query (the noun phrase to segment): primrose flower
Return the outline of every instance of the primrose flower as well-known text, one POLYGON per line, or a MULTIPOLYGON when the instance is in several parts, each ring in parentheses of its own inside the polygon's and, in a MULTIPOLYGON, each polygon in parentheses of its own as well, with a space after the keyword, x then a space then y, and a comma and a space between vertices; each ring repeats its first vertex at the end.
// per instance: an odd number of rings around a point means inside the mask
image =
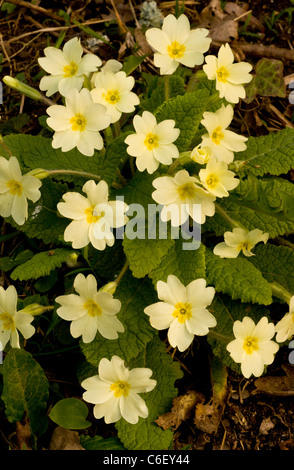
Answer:
POLYGON ((188 67, 192 67, 203 64, 204 58, 204 53, 208 51, 211 41, 207 36, 209 32, 207 29, 201 28, 190 30, 190 24, 188 18, 183 13, 178 19, 170 13, 163 21, 162 29, 156 28, 151 28, 146 31, 146 39, 153 49, 157 51, 154 55, 154 62, 156 66, 160 68, 160 75, 173 74, 180 64, 188 67))
POLYGON ((245 315, 242 322, 238 320, 234 322, 233 331, 236 338, 227 345, 227 348, 233 360, 237 363, 241 363, 241 370, 244 377, 249 378, 252 374, 257 377, 263 374, 264 369, 264 365, 270 365, 274 360, 274 354, 279 350, 279 345, 270 339, 275 335, 275 327, 273 323, 269 323, 267 317, 262 317, 259 322, 255 325, 254 321, 245 315))
POLYGON ((235 172, 228 170, 228 165, 223 161, 219 161, 215 158, 211 158, 207 164, 205 169, 201 169, 199 172, 199 177, 204 187, 212 194, 217 197, 225 197, 229 196, 229 190, 232 190, 237 187, 239 183, 239 179, 235 179, 235 172))
POLYGON ((76 192, 69 192, 63 195, 64 202, 57 203, 57 207, 59 211, 63 216, 73 220, 66 228, 64 234, 64 241, 71 242, 73 247, 78 249, 87 246, 90 242, 97 250, 104 250, 107 246, 113 246, 115 239, 111 229, 115 227, 121 227, 129 220, 125 214, 128 208, 124 202, 119 200, 113 201, 108 201, 108 186, 106 182, 102 180, 97 184, 92 180, 88 180, 84 185, 82 189, 88 197, 76 192))
POLYGON ((28 216, 28 204, 27 199, 36 202, 40 198, 41 194, 39 190, 42 184, 36 177, 26 174, 27 175, 22 175, 19 163, 16 157, 12 156, 8 161, 5 157, 0 157, 0 215, 3 217, 13 216, 12 217, 18 225, 23 225, 28 216))
POLYGON ((134 368, 130 370, 124 365, 124 361, 117 356, 113 356, 110 360, 103 358, 100 362, 98 368, 98 375, 90 377, 84 380, 80 385, 87 391, 83 393, 83 398, 86 402, 94 404, 93 414, 96 419, 104 418, 105 423, 109 424, 117 421, 122 418, 132 424, 136 424, 140 417, 147 418, 149 412, 145 402, 138 393, 144 393, 152 391, 155 388, 157 381, 150 378, 152 374, 152 370, 148 368, 134 368))
POLYGON ((251 231, 248 231, 238 227, 235 227, 232 232, 228 231, 224 233, 224 242, 217 244, 214 248, 213 253, 218 256, 222 258, 235 258, 240 254, 241 250, 246 257, 254 256, 251 250, 255 247, 256 244, 260 242, 267 243, 269 237, 269 233, 263 233, 260 229, 255 229, 251 231))
POLYGON ((289 339, 291 339, 294 334, 294 296, 292 296, 289 302, 289 312, 277 323, 275 327, 275 331, 277 332, 276 337, 276 341, 279 342, 283 342, 289 339))
POLYGON ((82 336, 82 342, 87 343, 92 342, 96 335, 97 331, 104 337, 108 339, 118 339, 118 332, 123 332, 124 328, 121 322, 117 319, 116 314, 121 310, 121 303, 118 299, 114 299, 110 293, 103 291, 97 291, 97 282, 94 276, 90 274, 86 277, 80 273, 75 277, 74 284, 74 288, 78 295, 72 294, 59 296, 54 300, 62 306, 57 309, 57 313, 63 320, 71 321, 70 330, 71 335, 75 338, 82 336))
POLYGON ((115 73, 103 70, 96 74, 95 83, 95 88, 90 92, 94 103, 98 103, 105 106, 107 110, 107 114, 111 116, 111 122, 113 123, 119 120, 123 112, 124 113, 130 113, 135 110, 135 106, 139 104, 140 101, 137 95, 130 90, 134 87, 135 81, 132 76, 127 76, 125 72, 121 71, 115 73))
POLYGON ((158 298, 162 300, 145 308, 144 311, 150 318, 150 322, 151 326, 159 330, 163 330, 168 328, 168 340, 172 347, 177 347, 179 351, 183 351, 187 349, 194 339, 194 335, 202 336, 208 334, 210 328, 216 326, 216 319, 206 308, 212 301, 216 290, 212 287, 206 287, 206 283, 205 279, 200 278, 193 281, 185 287, 175 275, 169 275, 166 282, 158 281, 157 286, 158 298))
POLYGON ((80 40, 75 37, 65 43, 62 51, 55 47, 48 47, 44 49, 45 57, 38 59, 39 64, 49 75, 42 78, 39 86, 42 91, 47 90, 46 95, 50 96, 59 91, 61 95, 66 96, 69 91, 74 88, 80 91, 83 85, 84 79, 84 75, 89 75, 89 73, 97 71, 97 67, 101 67, 102 63, 101 59, 97 56, 93 54, 87 54, 82 57, 83 51, 80 40))
POLYGON ((133 120, 133 123, 136 133, 127 136, 124 142, 128 145, 127 150, 128 154, 136 158, 136 165, 139 171, 143 171, 146 169, 149 174, 151 174, 156 171, 160 163, 164 165, 170 165, 174 159, 179 157, 179 152, 177 148, 173 143, 178 137, 180 133, 179 129, 174 127, 175 125, 175 121, 170 119, 157 123, 155 116, 148 111, 144 111, 142 116, 136 115, 133 120))
POLYGON ((202 147, 200 143, 199 145, 194 148, 191 152, 190 157, 193 161, 202 165, 208 163, 211 157, 211 149, 208 147, 202 147))
POLYGON ((65 106, 61 105, 54 105, 47 108, 47 113, 51 116, 47 119, 47 123, 55 132, 53 136, 52 148, 60 148, 64 153, 76 147, 83 154, 91 157, 94 153, 94 149, 101 150, 103 147, 103 140, 99 131, 109 126, 111 120, 110 116, 106 114, 106 108, 102 105, 93 103, 89 90, 83 88, 79 93, 77 89, 72 89, 67 95, 65 99, 65 106))
POLYGON ((216 88, 219 92, 220 99, 224 97, 228 102, 234 103, 238 103, 240 98, 245 98, 246 94, 244 86, 241 84, 248 83, 252 80, 252 75, 248 74, 252 69, 251 63, 241 62, 233 64, 234 60, 234 55, 228 43, 221 46, 218 53, 218 57, 211 55, 205 57, 206 64, 202 67, 209 80, 216 80, 216 88))
POLYGON ((17 292, 14 286, 10 285, 6 290, 0 285, 0 351, 4 349, 9 340, 12 348, 20 348, 19 337, 18 331, 22 334, 25 339, 30 338, 35 332, 35 328, 30 324, 35 318, 31 315, 17 310, 17 292))
POLYGON ((170 176, 165 176, 154 179, 152 184, 157 189, 152 194, 152 198, 159 204, 163 205, 161 212, 161 217, 162 221, 166 222, 170 220, 172 226, 180 226, 188 220, 189 216, 198 223, 202 224, 206 221, 206 216, 213 216, 215 212, 215 204, 214 206, 215 197, 199 186, 199 182, 197 178, 190 176, 186 170, 180 170, 174 177, 170 176))
POLYGON ((226 106, 222 105, 215 113, 211 112, 204 112, 202 121, 201 122, 208 132, 208 134, 203 135, 201 146, 211 148, 212 156, 215 156, 218 160, 222 160, 229 164, 234 160, 234 152, 242 151, 246 149, 246 144, 247 138, 237 134, 227 129, 233 118, 233 108, 230 104, 226 106))

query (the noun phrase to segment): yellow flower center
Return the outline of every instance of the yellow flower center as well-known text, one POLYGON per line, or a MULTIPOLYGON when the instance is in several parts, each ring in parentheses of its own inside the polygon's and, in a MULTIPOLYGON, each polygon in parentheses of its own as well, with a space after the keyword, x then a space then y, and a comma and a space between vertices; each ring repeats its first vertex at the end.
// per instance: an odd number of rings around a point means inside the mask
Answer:
POLYGON ((224 137, 224 135, 221 129, 223 129, 219 126, 216 128, 215 128, 211 135, 211 138, 214 143, 218 145, 220 144, 220 142, 224 137))
POLYGON ((171 58, 176 59, 182 58, 184 54, 186 49, 184 45, 180 45, 177 41, 173 41, 167 48, 168 53, 171 58))
POLYGON ((192 307, 190 303, 182 303, 180 302, 175 305, 175 309, 172 315, 176 318, 177 318, 179 323, 185 323, 186 320, 190 319, 192 315, 192 310, 191 312, 192 307))
POLYGON ((106 93, 107 94, 103 93, 103 96, 107 102, 111 104, 115 104, 120 100, 120 96, 118 90, 110 90, 106 93))
POLYGON ((72 130, 75 131, 81 131, 81 132, 85 130, 87 121, 86 119, 82 114, 78 113, 70 119, 70 123, 72 126, 72 130))
POLYGON ((254 352, 252 351, 256 351, 259 349, 258 342, 258 338, 257 338, 249 336, 247 337, 246 337, 244 342, 243 347, 246 353, 250 355, 254 352))
POLYGON ((85 213, 87 217, 86 219, 89 224, 95 223, 96 222, 102 218, 105 214, 105 212, 101 211, 102 212, 98 215, 93 216, 93 211, 95 206, 92 206, 85 209, 85 213))
POLYGON ((207 186, 212 189, 214 189, 217 185, 219 183, 219 179, 216 175, 212 174, 210 174, 206 179, 205 181, 207 186))
POLYGON ((101 316, 102 312, 102 310, 100 306, 92 299, 90 299, 86 301, 83 306, 87 311, 88 315, 92 317, 101 316))
POLYGON ((154 149, 155 148, 159 146, 158 140, 158 136, 154 134, 150 133, 148 133, 144 141, 144 145, 146 146, 149 151, 154 149))
POLYGON ((223 66, 219 68, 218 68, 216 72, 217 79, 219 82, 226 83, 229 76, 229 71, 223 66))
POLYGON ((190 182, 191 183, 185 183, 185 184, 178 187, 177 190, 180 200, 190 199, 196 196, 197 190, 197 189, 194 183, 190 182))
POLYGON ((115 381, 110 387, 111 391, 113 391, 116 398, 118 398, 122 396, 127 397, 129 393, 130 387, 130 386, 127 382, 123 381, 115 381))
POLYGON ((16 329, 14 319, 12 315, 6 312, 4 312, 0 314, 0 321, 2 321, 2 328, 5 330, 11 330, 13 333, 16 329))
POLYGON ((252 247, 249 242, 245 242, 247 241, 241 243, 237 246, 238 250, 241 250, 239 251, 244 250, 250 251, 252 247))
POLYGON ((21 195, 23 191, 23 187, 21 183, 15 180, 11 180, 7 182, 6 181, 6 185, 9 189, 9 192, 13 195, 21 196, 21 195))
POLYGON ((63 77, 66 78, 72 77, 77 74, 78 69, 78 65, 73 61, 71 61, 69 65, 64 66, 63 71, 63 77))

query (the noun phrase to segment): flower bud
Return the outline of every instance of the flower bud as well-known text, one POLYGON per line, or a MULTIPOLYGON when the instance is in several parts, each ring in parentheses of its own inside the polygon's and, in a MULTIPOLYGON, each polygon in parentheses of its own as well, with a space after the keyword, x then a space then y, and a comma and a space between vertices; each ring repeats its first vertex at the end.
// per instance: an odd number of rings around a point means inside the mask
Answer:
POLYGON ((211 149, 208 147, 201 147, 201 144, 200 144, 192 150, 190 156, 193 161, 202 165, 208 163, 211 157, 211 149))
POLYGON ((9 76, 5 76, 3 79, 3 82, 10 87, 27 96, 35 100, 40 100, 43 98, 42 97, 41 93, 37 90, 22 82, 14 78, 9 76))
POLYGON ((50 172, 46 170, 39 168, 35 169, 34 169, 27 173, 27 175, 36 177, 36 178, 41 180, 49 176, 50 174, 50 172))
POLYGON ((39 304, 33 303, 28 305, 23 309, 18 312, 19 313, 24 313, 29 314, 33 316, 36 316, 41 314, 49 310, 53 310, 54 307, 52 306, 44 306, 39 304))
POLYGON ((117 287, 117 283, 113 281, 105 285, 101 288, 99 290, 100 293, 101 291, 110 293, 112 296, 115 292, 117 287))
POLYGON ((66 262, 67 266, 70 267, 75 267, 79 264, 77 262, 79 254, 73 252, 67 257, 66 262))

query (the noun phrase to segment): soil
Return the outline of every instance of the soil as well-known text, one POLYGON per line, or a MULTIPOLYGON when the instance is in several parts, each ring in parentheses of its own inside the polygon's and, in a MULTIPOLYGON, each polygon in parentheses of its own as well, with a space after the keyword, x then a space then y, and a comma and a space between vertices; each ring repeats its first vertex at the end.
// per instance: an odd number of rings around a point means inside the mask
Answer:
MULTIPOLYGON (((256 387, 254 378, 248 380, 229 370, 228 375, 228 393, 224 401, 218 427, 212 432, 206 432, 196 427, 193 414, 189 416, 180 424, 175 433, 174 449, 187 448, 200 450, 294 450, 294 391, 293 382, 288 396, 283 396, 283 390, 276 390, 274 395, 260 391, 256 387)), ((18 1, 14 0, 15 8, 11 13, 2 15, 0 22, 2 54, 2 75, 18 76, 32 86, 37 87, 40 75, 40 70, 37 60, 41 52, 49 43, 53 45, 60 35, 60 28, 47 33, 30 34, 36 30, 47 27, 56 28, 67 24, 67 15, 81 22, 105 19, 106 15, 116 20, 112 1, 89 0, 85 2, 77 0, 69 1, 42 0, 34 4, 46 10, 42 11, 37 8, 20 6, 18 1), (53 18, 61 8, 64 12, 64 19, 53 18)), ((261 31, 248 26, 237 40, 245 44, 275 46, 288 51, 294 49, 293 32, 294 4, 293 0, 270 1, 248 0, 248 2, 234 2, 252 11, 252 15, 264 25, 261 31)), ((293 122, 293 107, 286 98, 265 98, 257 97, 249 106, 242 102, 237 115, 236 126, 246 122, 242 130, 245 135, 259 135, 273 129, 283 129, 285 125, 293 122), (269 99, 278 112, 269 111, 268 105, 269 99), (268 123, 266 128, 264 122, 268 123)), ((206 402, 210 401, 211 383, 208 374, 209 353, 205 348, 201 353, 186 361, 186 356, 174 357, 184 365, 187 374, 178 384, 180 394, 185 394, 188 390, 193 389, 204 395, 206 402)), ((13 90, 5 94, 2 110, 2 122, 25 112, 33 118, 23 127, 22 132, 30 133, 39 132, 38 118, 44 114, 44 106, 30 100, 22 98, 13 90)), ((115 24, 105 21, 88 25, 96 31, 109 37, 114 48, 105 44, 99 47, 99 55, 103 61, 112 58, 122 59, 131 53, 134 42, 127 42, 115 24)), ((134 7, 134 12, 138 15, 141 2, 117 2, 117 15, 128 28, 135 28, 134 17, 130 5, 134 7)), ((289 350, 285 347, 280 350, 274 365, 267 368, 266 377, 276 377, 285 376, 284 366, 289 364, 288 356, 289 350)), ((203 1, 187 2, 186 13, 193 21, 209 2, 203 1)), ((0 422, 1 436, 1 447, 6 448, 9 443, 9 436, 12 430, 9 424, 0 422)), ((175 2, 157 2, 165 15, 174 11, 175 2)), ((284 78, 294 73, 293 62, 286 60, 281 56, 284 66, 284 78)), ((68 40, 74 34, 78 33, 82 39, 88 36, 77 28, 71 28, 67 36, 68 40)), ((79 392, 71 385, 67 385, 75 393, 79 392)), ((73 384, 69 371, 68 383, 73 384)), ((257 57, 248 57, 257 62, 257 57)), ((148 61, 145 66, 150 71, 148 61)), ((47 440, 43 446, 49 446, 47 440)), ((5 3, 0 0, 0 7, 5 3)))

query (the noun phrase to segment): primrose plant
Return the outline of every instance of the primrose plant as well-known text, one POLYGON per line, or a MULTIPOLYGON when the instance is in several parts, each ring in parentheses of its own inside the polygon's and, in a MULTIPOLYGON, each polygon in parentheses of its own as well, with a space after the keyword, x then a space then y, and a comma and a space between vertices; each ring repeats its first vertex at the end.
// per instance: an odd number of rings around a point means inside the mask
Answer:
MULTIPOLYGON (((178 358, 198 355, 199 344, 205 343, 222 368, 212 361, 212 377, 226 366, 248 378, 260 377, 273 362, 280 344, 288 343, 294 333, 293 294, 293 246, 287 237, 294 230, 293 185, 284 177, 294 165, 294 132, 291 128, 259 137, 244 137, 234 111, 246 94, 246 86, 252 79, 252 65, 247 62, 236 62, 230 44, 222 44, 216 56, 208 54, 211 43, 208 29, 192 28, 187 16, 168 14, 158 26, 146 29, 146 38, 154 53, 154 64, 158 71, 139 73, 145 57, 131 56, 122 64, 114 58, 104 63, 96 54, 84 53, 80 39, 73 37, 62 48, 47 47, 38 62, 44 73, 39 86, 46 96, 10 77, 3 78, 6 84, 47 105, 42 128, 38 135, 12 134, 3 136, 0 161, 0 214, 6 222, 34 241, 28 257, 10 259, 9 276, 16 286, 0 287, 0 342, 4 354, 2 396, 9 421, 18 422, 31 405, 35 407, 28 413, 32 435, 45 433, 49 408, 48 381, 38 361, 36 343, 43 354, 61 349, 46 340, 62 325, 81 354, 76 374, 84 393, 69 404, 68 398, 55 403, 48 417, 65 427, 72 426, 58 414, 58 409, 68 410, 68 416, 83 414, 86 401, 96 419, 115 426, 118 444, 125 449, 166 449, 172 447, 173 429, 163 429, 154 421, 170 409, 177 392, 176 383, 184 376, 178 358), (15 409, 11 398, 18 396, 11 375, 19 369, 26 370, 27 380, 37 384, 29 399, 19 397, 19 407, 15 409), (35 282, 36 295, 29 295, 21 281, 35 282), (44 323, 48 328, 43 341, 44 323)), ((81 418, 76 430, 92 424, 81 418)))

